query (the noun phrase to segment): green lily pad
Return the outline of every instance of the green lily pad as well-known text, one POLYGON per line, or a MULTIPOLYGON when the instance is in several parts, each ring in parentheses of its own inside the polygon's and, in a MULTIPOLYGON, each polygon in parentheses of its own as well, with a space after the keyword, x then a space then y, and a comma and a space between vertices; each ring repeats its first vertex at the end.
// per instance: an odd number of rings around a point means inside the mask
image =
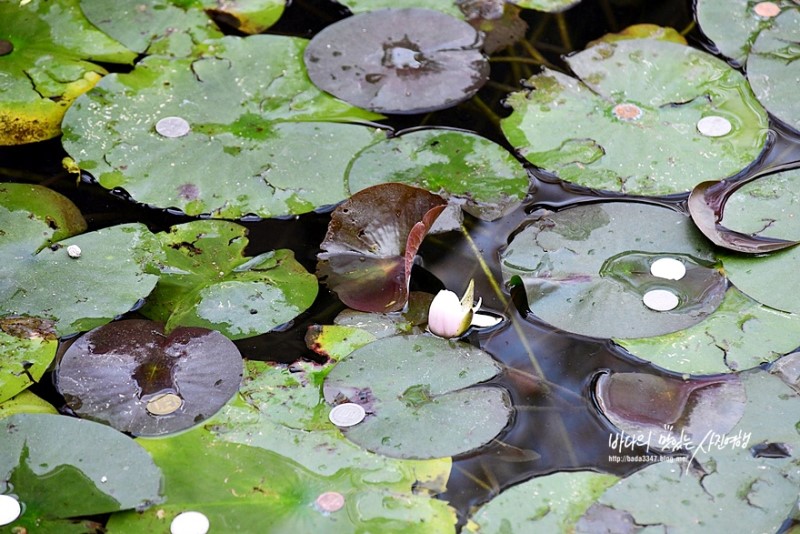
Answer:
POLYGON ((743 76, 724 62, 696 49, 663 40, 635 39, 595 45, 566 59, 578 79, 546 69, 526 82, 533 89, 511 94, 506 101, 514 110, 501 124, 505 136, 521 155, 536 165, 557 174, 561 179, 595 189, 642 195, 668 195, 689 191, 698 182, 734 175, 755 161, 766 145, 768 124, 766 113, 756 100, 743 76), (730 131, 719 130, 708 136, 700 133, 700 119, 729 123, 730 131))
POLYGON ((33 393, 29 390, 24 390, 13 397, 0 403, 0 419, 17 414, 32 413, 59 414, 55 407, 33 393))
POLYGON ((617 202, 578 206, 555 213, 545 212, 516 235, 500 256, 504 280, 508 282, 515 276, 520 276, 525 287, 530 308, 535 315, 552 325, 570 332, 597 337, 629 338, 655 336, 683 329, 698 323, 713 313, 722 300, 726 289, 726 280, 714 266, 714 255, 708 243, 692 224, 690 219, 670 209, 645 204, 617 202), (668 257, 683 264, 686 273, 677 280, 655 275, 651 271, 655 262, 668 257), (647 295, 659 290, 669 292, 676 301, 673 310, 658 311, 645 305, 647 295))
POLYGON ((531 184, 526 171, 516 159, 502 147, 480 136, 466 132, 440 129, 425 129, 412 131, 374 144, 361 151, 352 161, 346 175, 346 185, 351 194, 373 185, 388 182, 399 182, 423 188, 448 198, 451 203, 461 204, 466 211, 484 220, 494 220, 517 207, 527 193, 531 184))
POLYGON ((660 367, 677 373, 698 375, 724 373, 749 369, 774 360, 800 345, 800 316, 779 311, 760 304, 733 287, 726 292, 722 302, 716 310, 702 322, 686 329, 660 336, 641 339, 614 339, 617 343, 634 355, 660 367))
POLYGON ((78 208, 66 197, 57 192, 42 186, 32 184, 7 183, 0 185, 0 204, 11 211, 26 211, 29 217, 40 220, 47 228, 43 230, 43 238, 45 238, 41 246, 54 242, 85 231, 87 224, 78 208))
POLYGON ((39 381, 55 357, 58 345, 58 341, 52 330, 52 325, 46 321, 33 318, 7 318, 0 318, 0 403, 4 402, 33 384, 39 381))
POLYGON ((578 472, 563 472, 535 478, 506 490, 478 509, 466 526, 465 532, 475 534, 504 534, 512 532, 582 532, 576 529, 576 524, 589 506, 610 486, 620 479, 613 475, 580 471, 578 472))
POLYGON ((797 506, 800 460, 800 441, 797 430, 800 398, 796 392, 778 376, 759 369, 741 375, 748 401, 744 416, 732 430, 725 434, 711 432, 689 443, 690 456, 683 462, 660 462, 636 472, 610 488, 601 496, 596 506, 630 515, 632 523, 670 530, 693 532, 708 526, 716 531, 777 531, 783 522, 792 515, 797 506), (687 465, 689 459, 698 462, 693 468, 687 465))
POLYGON ((375 340, 377 337, 368 331, 356 326, 338 325, 311 325, 308 330, 305 337, 306 344, 308 348, 318 354, 326 357, 332 361, 337 361, 357 348, 375 340))
POLYGON ((393 8, 399 9, 404 8, 421 8, 438 11, 442 12, 457 18, 463 18, 463 14, 456 1, 443 0, 342 0, 340 3, 348 8, 354 14, 380 9, 393 8))
POLYGON ((190 215, 207 214, 221 218, 238 218, 251 213, 265 218, 303 213, 340 202, 348 196, 343 183, 345 170, 354 153, 379 139, 380 133, 362 126, 318 121, 365 121, 381 117, 346 104, 316 89, 307 79, 301 58, 306 40, 272 35, 255 35, 244 39, 229 37, 209 43, 209 55, 199 59, 172 59, 151 56, 141 61, 131 73, 107 76, 97 88, 77 101, 65 118, 63 144, 82 170, 90 172, 104 188, 123 188, 134 200, 155 206, 177 208, 190 215))
POLYGON ((201 220, 171 227, 170 231, 157 234, 164 249, 165 259, 161 267, 161 276, 142 313, 153 320, 164 322, 167 332, 178 326, 195 326, 218 330, 231 339, 239 339, 264 333, 295 318, 312 304, 317 294, 318 286, 316 277, 305 270, 295 259, 292 251, 285 249, 267 252, 251 258, 243 255, 248 242, 246 228, 235 223, 223 221, 201 220))
POLYGON ((695 8, 696 17, 702 31, 722 54, 734 60, 741 65, 745 63, 754 43, 762 31, 770 29, 776 21, 777 14, 783 11, 797 8, 797 4, 790 0, 775 0, 771 2, 757 2, 753 0, 697 0, 695 8), (760 9, 755 7, 762 3, 760 9), (764 14, 759 16, 758 11, 764 14))
POLYGON ((216 0, 203 0, 203 5, 208 12, 224 23, 246 34, 252 34, 263 33, 279 20, 288 4, 287 0, 239 0, 224 2, 220 2, 216 0))
POLYGON ((380 479, 373 481, 356 466, 345 468, 333 476, 323 476, 312 473, 287 457, 260 448, 221 441, 202 427, 167 439, 140 440, 164 473, 166 502, 143 512, 114 514, 107 525, 110 531, 145 533, 166 531, 176 515, 189 510, 200 512, 208 518, 212 531, 281 533, 302 532, 350 533, 355 532, 400 532, 421 533, 454 531, 455 513, 445 502, 412 493, 416 472, 407 468, 393 480, 380 479), (335 510, 320 506, 320 497, 331 492, 338 494, 342 507, 335 510), (202 468, 203 476, 198 478, 198 468, 202 468))
POLYGON ((30 232, 30 221, 23 211, 10 211, 0 206, 0 222, 6 233, 0 243, 4 253, 10 249, 20 251, 11 257, 15 260, 0 265, 0 315, 30 316, 45 318, 53 321, 56 333, 60 336, 87 330, 108 322, 133 308, 139 300, 147 296, 156 284, 157 276, 148 273, 161 253, 158 241, 143 224, 131 223, 103 229, 73 237, 36 252, 43 243, 43 233, 39 227, 30 232))
POLYGON ((34 0, 24 3, 9 1, 0 2, 0 66, 3 75, 0 79, 0 145, 13 145, 49 139, 60 134, 60 124, 65 112, 75 98, 90 89, 107 72, 104 68, 88 61, 129 64, 135 59, 136 55, 92 26, 83 16, 76 0, 61 0, 55 1, 34 0))
POLYGON ((800 314, 800 304, 795 291, 796 285, 796 266, 800 260, 800 248, 795 247, 756 257, 748 255, 720 252, 718 256, 722 262, 726 275, 737 288, 760 303, 772 308, 785 312, 800 314))
POLYGON ((516 5, 522 8, 545 12, 556 13, 562 12, 576 5, 582 1, 580 0, 510 0, 516 5))
POLYGON ((436 458, 466 453, 491 441, 503 430, 511 416, 510 400, 504 389, 488 386, 473 386, 498 374, 502 369, 488 354, 469 345, 423 335, 390 337, 373 342, 355 351, 338 363, 326 378, 324 386, 325 399, 330 403, 352 402, 362 405, 368 416, 360 423, 342 430, 347 438, 373 452, 401 458, 436 458))
POLYGON ((128 437, 104 425, 59 415, 45 414, 17 414, 0 420, 0 487, 3 493, 14 495, 24 506, 24 513, 11 527, 26 527, 32 532, 36 531, 37 522, 43 519, 60 519, 99 514, 149 506, 160 501, 161 473, 145 450, 128 437))
POLYGON ((349 327, 356 327, 361 330, 368 332, 376 338, 383 338, 396 335, 413 334, 419 334, 424 332, 428 317, 428 311, 434 296, 428 293, 418 292, 410 292, 407 306, 403 311, 387 313, 372 313, 349 309, 344 310, 335 317, 334 324, 349 327))
POLYGON ((794 4, 792 9, 788 9, 775 18, 770 27, 761 31, 752 46, 747 61, 747 76, 753 91, 761 104, 776 118, 796 131, 800 130, 800 105, 797 98, 797 88, 800 81, 800 20, 800 5, 794 4))
POLYGON ((652 39, 669 41, 683 45, 688 44, 685 38, 673 28, 664 27, 653 24, 642 23, 630 26, 617 33, 609 33, 596 40, 592 41, 587 44, 587 48, 602 43, 610 43, 623 40, 642 39, 652 39))

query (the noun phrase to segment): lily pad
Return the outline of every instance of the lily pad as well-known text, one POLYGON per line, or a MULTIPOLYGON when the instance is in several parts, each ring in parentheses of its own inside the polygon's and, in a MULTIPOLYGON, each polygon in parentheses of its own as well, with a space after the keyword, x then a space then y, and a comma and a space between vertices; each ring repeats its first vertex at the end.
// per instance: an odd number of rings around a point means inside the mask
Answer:
POLYGON ((33 393, 29 390, 24 390, 13 397, 0 403, 0 419, 16 414, 33 413, 59 414, 55 407, 33 393))
POLYGON ((469 345, 423 335, 391 337, 373 342, 355 351, 338 363, 326 378, 324 386, 325 399, 330 403, 352 402, 361 405, 367 413, 366 419, 357 425, 341 429, 347 438, 371 451, 393 457, 412 458, 436 458, 466 453, 488 443, 503 430, 511 416, 510 400, 506 391, 498 387, 473 385, 490 379, 501 371, 500 366, 486 353, 469 345))
POLYGON ((355 327, 363 331, 368 332, 376 338, 383 338, 396 335, 424 333, 424 326, 427 322, 428 312, 433 297, 430 293, 410 292, 407 306, 402 312, 382 313, 371 313, 348 309, 342 311, 334 318, 334 325, 348 327, 355 327))
POLYGON ((60 124, 65 112, 75 98, 90 89, 107 72, 104 68, 88 61, 131 64, 136 55, 92 26, 83 16, 76 0, 61 0, 55 1, 33 0, 25 3, 9 1, 0 3, 0 69, 3 75, 0 79, 0 145, 11 145, 46 140, 61 134, 60 124))
POLYGON ((426 9, 410 8, 376 10, 349 17, 327 27, 315 36, 307 48, 304 57, 309 77, 319 88, 359 107, 382 113, 407 114, 422 113, 451 107, 472 97, 488 79, 489 65, 481 50, 482 39, 473 27, 463 21, 440 12, 426 9))
POLYGON ((13 251, 12 260, 0 264, 0 315, 28 316, 44 318, 53 321, 57 335, 62 336, 90 329, 107 322, 131 309, 154 288, 158 277, 149 273, 161 253, 158 241, 143 224, 135 223, 119 225, 76 236, 52 245, 36 253, 37 249, 46 243, 48 233, 42 231, 43 223, 30 220, 24 211, 10 211, 0 206, 0 226, 6 230, 0 241, 3 252, 13 251))
POLYGON ((399 182, 423 188, 448 198, 451 203, 461 204, 464 210, 484 220, 494 220, 518 206, 527 193, 531 184, 526 171, 520 163, 502 147, 480 136, 466 132, 438 129, 425 129, 412 131, 374 144, 361 151, 352 161, 346 175, 346 185, 351 194, 373 185, 388 182, 399 182))
POLYGON ((38 319, 25 317, 13 318, 0 318, 0 403, 4 402, 33 384, 39 381, 48 368, 55 356, 58 345, 58 341, 52 330, 52 325, 47 322, 38 319))
POLYGON ((336 534, 358 532, 454 532, 455 513, 445 502, 411 492, 416 479, 414 469, 407 469, 392 481, 381 478, 373 482, 355 466, 343 469, 334 476, 317 476, 289 458, 255 447, 221 441, 203 428, 198 428, 167 439, 139 440, 164 472, 166 503, 140 513, 113 514, 108 525, 110 531, 145 533, 165 531, 177 514, 190 510, 200 512, 208 518, 212 531, 281 533, 290 532, 323 532, 336 534), (327 510, 320 505, 320 496, 337 493, 342 507, 336 510, 327 510), (198 477, 198 466, 202 467, 204 476, 198 477))
POLYGON ((743 76, 722 61, 696 49, 663 40, 637 39, 598 44, 566 59, 578 79, 547 69, 528 80, 529 90, 511 94, 506 101, 514 110, 501 124, 505 136, 518 152, 535 165, 556 173, 561 179, 595 189, 642 195, 666 195, 686 192, 699 182, 734 175, 755 161, 766 145, 768 124, 766 113, 756 100, 743 76), (701 120, 710 118, 731 126, 727 134, 704 135, 701 120))
POLYGON ((690 443, 699 443, 711 433, 724 436, 742 419, 746 401, 745 390, 737 374, 686 379, 635 372, 613 373, 601 372, 596 381, 594 393, 600 411, 616 429, 628 436, 646 436, 644 443, 649 450, 673 453, 683 451, 690 443))
POLYGON ((581 471, 577 472, 563 472, 535 478, 506 490, 478 509, 466 526, 465 532, 476 534, 505 534, 509 532, 583 532, 576 528, 576 523, 592 503, 610 486, 620 479, 613 475, 581 471))
POLYGON ((224 23, 246 34, 252 34, 263 33, 279 20, 289 2, 285 0, 240 0, 221 2, 214 0, 203 0, 203 5, 208 12, 224 23))
POLYGON ((221 218, 238 218, 251 213, 265 218, 303 213, 340 202, 347 197, 343 182, 345 169, 354 153, 377 140, 379 133, 362 126, 317 121, 367 121, 381 116, 357 109, 320 92, 308 80, 300 57, 307 42, 301 39, 260 34, 243 39, 228 36, 209 45, 209 55, 198 60, 151 57, 143 59, 131 73, 109 75, 96 89, 77 101, 65 118, 63 144, 80 168, 91 173, 104 188, 123 188, 136 201, 160 207, 179 209, 190 215, 207 214, 221 218), (184 127, 171 130, 164 126, 171 124, 184 127))
POLYGON ((774 360, 800 345, 800 316, 779 311, 760 304, 733 287, 726 292, 722 302, 716 310, 702 322, 686 329, 660 336, 641 339, 614 339, 617 343, 634 355, 667 370, 683 374, 714 374, 749 369, 774 360))
POLYGON ((87 224, 78 208, 66 197, 55 191, 39 185, 14 183, 5 183, 0 186, 0 204, 11 211, 22 211, 27 212, 30 218, 39 220, 47 226, 41 246, 63 239, 82 232, 86 230, 87 224))
POLYGON ((72 344, 60 360, 56 372, 57 387, 75 413, 81 416, 108 424, 119 430, 135 435, 154 436, 186 429, 212 416, 237 392, 241 381, 243 364, 241 356, 235 345, 220 333, 201 328, 177 328, 166 335, 161 324, 143 320, 126 320, 112 323, 91 331, 72 344))
POLYGON ((307 272, 295 259, 292 251, 285 249, 267 252, 250 259, 243 254, 248 243, 246 228, 235 223, 223 221, 201 220, 171 227, 169 231, 157 235, 163 245, 166 259, 162 265, 159 281, 142 312, 151 319, 165 323, 165 329, 169 331, 178 326, 196 326, 217 330, 231 339, 239 339, 267 332, 293 319, 312 304, 317 294, 318 284, 315 276, 307 272))
POLYGON ((797 9, 797 4, 790 0, 777 0, 769 2, 758 2, 751 0, 698 0, 695 7, 696 17, 702 31, 712 41, 719 52, 732 59, 740 65, 744 65, 754 43, 761 32, 770 29, 776 21, 776 15, 785 10, 797 9))
POLYGON ((670 209, 646 204, 620 202, 578 206, 555 213, 545 212, 515 235, 501 255, 503 278, 508 283, 516 275, 523 281, 531 311, 542 320, 567 331, 589 336, 623 338, 655 336, 683 329, 698 323, 713 313, 722 300, 726 289, 726 280, 714 266, 714 255, 709 245, 688 218, 670 209), (677 280, 651 274, 652 265, 664 257, 683 263, 685 274, 677 280), (673 310, 658 311, 647 306, 645 296, 657 290, 669 292, 677 302, 673 310))
POLYGON ((632 474, 607 490, 599 499, 599 506, 630 514, 633 524, 662 528, 668 530, 697 531, 700 525, 722 531, 744 531, 755 532, 779 530, 782 523, 796 510, 797 496, 800 441, 797 430, 800 401, 799 395, 778 377, 762 370, 755 370, 741 375, 748 401, 744 418, 727 434, 711 432, 692 441, 689 445, 691 455, 687 460, 697 462, 692 468, 685 463, 660 462, 632 474), (764 455, 759 452, 771 444, 781 446, 786 452, 780 455, 764 455))
POLYGON ((752 46, 747 62, 747 76, 754 93, 763 106, 776 118, 796 131, 800 131, 800 106, 796 94, 796 90, 800 81, 800 11, 800 5, 794 4, 792 9, 788 9, 775 18, 770 27, 761 31, 752 46))
POLYGON ((426 0, 342 0, 340 3, 348 8, 351 12, 355 14, 382 9, 391 8, 401 9, 402 8, 421 8, 443 12, 453 17, 459 18, 463 18, 462 12, 456 1, 426 0))
POLYGON ((509 0, 516 5, 522 8, 545 12, 556 13, 562 12, 576 5, 582 1, 580 0, 509 0))
POLYGON ((24 505, 24 513, 12 526, 36 531, 40 521, 106 513, 120 510, 145 507, 160 501, 161 473, 145 450, 128 437, 104 425, 63 416, 48 414, 17 414, 0 420, 0 486, 4 493, 13 495, 24 505))
POLYGON ((357 310, 383 312, 398 311, 404 307, 408 299, 408 288, 414 257, 426 234, 447 203, 444 199, 425 190, 401 184, 392 183, 374 186, 361 191, 337 207, 333 212, 326 236, 320 247, 318 274, 346 305, 357 310))

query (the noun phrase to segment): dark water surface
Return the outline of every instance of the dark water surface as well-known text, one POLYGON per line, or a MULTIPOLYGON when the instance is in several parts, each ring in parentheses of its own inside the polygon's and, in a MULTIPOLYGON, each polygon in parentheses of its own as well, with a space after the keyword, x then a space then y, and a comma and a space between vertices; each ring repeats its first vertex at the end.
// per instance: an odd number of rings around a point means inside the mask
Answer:
MULTIPOLYGON (((428 237, 420 250, 421 264, 415 271, 411 283, 432 293, 444 286, 460 292, 472 277, 485 306, 512 319, 502 330, 467 338, 505 364, 508 370, 493 381, 509 390, 516 409, 514 420, 497 441, 472 454, 456 458, 447 493, 441 496, 457 507, 463 520, 473 508, 508 486, 535 476, 561 470, 588 468, 623 475, 641 467, 632 463, 610 463, 608 439, 612 429, 597 411, 590 392, 593 378, 602 370, 665 374, 630 356, 609 341, 566 334, 529 317, 506 290, 498 293, 492 280, 500 280, 498 253, 535 208, 556 209, 578 203, 621 198, 617 195, 605 196, 568 186, 530 168, 534 185, 527 203, 508 216, 490 223, 468 218, 466 222, 472 242, 459 232, 428 237), (492 276, 483 271, 481 257, 492 276)), ((59 139, 20 147, 0 147, 0 180, 39 183, 65 194, 78 205, 92 230, 131 221, 145 222, 154 233, 190 219, 179 213, 153 209, 128 201, 122 192, 114 195, 95 184, 77 181, 61 169, 62 151, 59 139)), ((551 62, 561 65, 560 54, 582 49, 588 41, 635 23, 650 22, 683 30, 691 27, 691 7, 687 1, 587 0, 563 16, 572 49, 565 47, 555 16, 525 12, 531 31, 541 31, 537 45, 551 62)), ((312 273, 329 218, 327 212, 280 220, 248 221, 250 243, 248 256, 279 248, 291 248, 300 262, 312 273)), ((289 363, 300 358, 317 358, 305 345, 304 338, 308 325, 330 323, 343 306, 324 287, 312 308, 280 331, 236 342, 245 357, 289 363)), ((475 131, 509 148, 496 125, 473 100, 456 108, 431 114, 390 118, 386 123, 398 130, 421 125, 457 127, 475 131)), ((348 15, 348 10, 328 2, 295 1, 271 32, 309 37, 331 23, 348 15)), ((519 88, 518 80, 535 72, 536 66, 492 63, 492 82, 478 93, 478 97, 499 116, 508 115, 501 102, 509 87, 519 88)), ((769 167, 800 159, 800 140, 775 128, 774 142, 758 163, 740 178, 769 167)), ((47 379, 34 390, 59 406, 64 404, 47 379)), ((685 195, 672 198, 648 200, 685 212, 685 195)), ((692 45, 703 47, 702 36, 694 28, 686 34, 692 45)))

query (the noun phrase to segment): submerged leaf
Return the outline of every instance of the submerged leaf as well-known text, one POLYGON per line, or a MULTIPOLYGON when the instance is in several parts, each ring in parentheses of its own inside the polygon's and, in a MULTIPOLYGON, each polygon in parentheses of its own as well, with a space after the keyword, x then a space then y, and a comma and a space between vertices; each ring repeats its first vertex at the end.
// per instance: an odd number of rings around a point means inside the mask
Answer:
POLYGON ((444 199, 425 190, 397 183, 390 183, 367 188, 354 195, 334 210, 325 239, 320 246, 323 252, 319 254, 318 273, 346 305, 357 310, 383 312, 398 311, 404 307, 408 299, 408 286, 414 257, 426 234, 447 203, 444 199))
POLYGON ((465 453, 488 443, 503 430, 511 416, 510 398, 503 388, 473 385, 489 380, 501 371, 500 366, 486 353, 469 345, 424 335, 392 337, 376 341, 356 350, 337 364, 325 379, 324 391, 327 402, 336 404, 351 402, 361 405, 367 413, 366 419, 357 425, 341 429, 347 438, 371 451, 394 457, 409 458, 438 458, 465 453))
POLYGON ((167 332, 178 326, 196 326, 218 330, 231 339, 239 339, 267 332, 293 319, 312 304, 317 294, 317 280, 296 261, 291 250, 284 249, 268 252, 253 258, 244 257, 244 252, 248 243, 246 227, 226 221, 201 220, 174 226, 167 232, 157 234, 163 245, 166 258, 161 267, 161 276, 143 311, 148 318, 164 322, 167 332))
POLYGON ((310 79, 320 88, 359 107, 382 113, 414 114, 448 108, 472 97, 488 79, 490 65, 481 52, 481 36, 468 23, 440 12, 426 9, 409 8, 376 10, 346 18, 327 27, 314 37, 305 52, 305 62, 310 79))
POLYGON ((201 328, 177 328, 167 335, 160 324, 143 320, 126 320, 112 323, 91 331, 72 344, 60 360, 56 372, 57 388, 74 412, 81 416, 108 424, 121 431, 144 436, 154 436, 186 429, 212 416, 237 392, 242 378, 242 358, 236 346, 220 333, 201 328))

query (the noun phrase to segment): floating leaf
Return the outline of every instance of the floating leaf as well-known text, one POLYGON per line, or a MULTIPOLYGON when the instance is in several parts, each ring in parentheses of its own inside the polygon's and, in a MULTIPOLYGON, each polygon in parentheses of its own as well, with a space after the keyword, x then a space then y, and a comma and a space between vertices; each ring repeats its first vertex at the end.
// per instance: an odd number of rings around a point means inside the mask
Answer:
POLYGON ((224 2, 216 0, 203 0, 203 4, 207 11, 226 24, 242 32, 249 34, 261 33, 267 30, 281 17, 287 4, 287 0, 239 0, 224 2))
POLYGON ((426 189, 449 198, 451 203, 462 204, 465 211, 485 220, 494 220, 518 206, 527 193, 531 183, 527 173, 520 163, 502 147, 482 137, 466 132, 438 129, 425 129, 412 131, 374 144, 361 151, 352 161, 346 175, 347 187, 351 194, 373 185, 388 182, 405 183, 426 189))
POLYGON ((305 52, 305 62, 310 79, 320 88, 359 107, 382 113, 414 114, 448 108, 472 97, 488 79, 489 64, 481 52, 481 37, 468 23, 440 12, 426 9, 409 8, 376 10, 346 18, 327 27, 314 37, 305 52))
POLYGON ((781 312, 762 305, 742 293, 734 287, 727 291, 722 302, 716 310, 702 322, 683 330, 650 338, 638 339, 615 339, 617 343, 634 355, 667 370, 684 374, 711 374, 745 370, 770 362, 800 345, 800 316, 781 312))
POLYGON ((54 242, 82 232, 86 230, 87 225, 79 209, 66 197, 57 192, 42 186, 31 184, 5 183, 0 186, 0 204, 11 211, 22 211, 27 212, 29 217, 37 219, 44 223, 48 228, 43 232, 48 232, 40 246, 54 242))
POLYGON ((131 73, 108 75, 96 89, 78 100, 65 118, 63 144, 82 169, 91 173, 106 189, 122 188, 137 201, 165 208, 175 207, 190 215, 207 214, 221 218, 237 218, 249 214, 271 217, 302 213, 343 201, 347 196, 343 182, 345 169, 354 153, 377 140, 379 133, 362 126, 314 121, 366 121, 380 116, 357 109, 320 92, 307 80, 301 57, 306 41, 282 36, 258 35, 244 39, 228 37, 209 44, 209 56, 194 60, 147 57, 131 73))
POLYGON ((326 378, 324 387, 325 399, 332 403, 351 402, 364 406, 368 416, 362 423, 342 430, 347 438, 371 451, 395 457, 410 458, 436 458, 465 453, 486 444, 500 433, 509 420, 511 414, 509 397, 502 388, 471 385, 488 380, 500 372, 500 367, 488 354, 469 345, 423 335, 391 337, 373 342, 355 351, 338 363, 326 378))
POLYGON ((333 361, 337 361, 357 348, 375 340, 376 336, 366 330, 356 326, 336 325, 312 325, 308 330, 305 337, 306 344, 311 350, 320 355, 325 356, 333 361))
POLYGON ((0 488, 16 496, 24 507, 23 515, 12 526, 36 532, 40 521, 106 513, 120 510, 145 507, 160 501, 161 473, 145 450, 128 437, 104 425, 63 416, 48 414, 17 414, 0 420, 0 488))
POLYGON ((596 380, 594 394, 601 413, 622 433, 637 438, 644 435, 644 443, 650 451, 680 452, 691 443, 699 443, 712 432, 724 436, 737 424, 743 415, 746 399, 744 388, 738 375, 726 375, 718 377, 699 377, 686 380, 679 378, 634 372, 622 373, 602 372, 596 380))
POLYGON ((317 280, 296 261, 291 250, 284 249, 268 252, 252 258, 243 255, 248 242, 246 228, 235 223, 223 221, 201 220, 171 227, 170 231, 158 234, 164 248, 166 258, 161 268, 161 277, 142 312, 150 318, 164 323, 167 332, 178 326, 197 326, 217 330, 233 340, 264 333, 293 319, 312 304, 317 294, 317 280))
POLYGON ((414 470, 407 468, 392 481, 380 476, 373 481, 356 466, 343 468, 333 476, 317 476, 289 458, 260 448, 220 441, 202 427, 165 439, 140 441, 164 472, 166 503, 141 513, 114 514, 107 525, 110 531, 145 533, 165 531, 177 514, 189 510, 201 512, 208 518, 212 531, 281 533, 290 532, 324 532, 333 534, 359 532, 407 532, 411 533, 446 532, 454 530, 455 514, 445 502, 412 492, 416 479, 414 470), (334 492, 343 498, 343 508, 327 512, 318 505, 320 496, 334 492), (203 476, 198 477, 198 467, 203 469, 203 476))
POLYGON ((404 307, 408 299, 408 286, 414 257, 427 232, 446 204, 444 199, 425 190, 401 184, 384 184, 364 189, 334 209, 325 239, 320 246, 323 252, 319 254, 318 273, 346 305, 357 310, 384 312, 398 311, 404 307))
POLYGON ((701 29, 705 35, 713 41, 715 47, 723 54, 742 66, 746 62, 752 46, 762 31, 770 29, 776 20, 776 16, 782 11, 790 9, 797 9, 797 4, 790 0, 776 0, 772 2, 756 2, 752 0, 698 0, 695 7, 696 17, 701 29))
POLYGON ((354 14, 388 8, 421 8, 439 11, 457 18, 462 18, 462 13, 456 1, 426 0, 342 0, 340 3, 348 8, 354 14))
POLYGON ((580 0, 510 0, 515 4, 522 8, 553 13, 560 13, 576 5, 582 1, 580 0))
POLYGON ((768 125, 766 112, 759 106, 742 75, 720 60, 696 49, 661 40, 637 39, 595 45, 566 59, 579 80, 547 69, 527 81, 533 89, 511 94, 507 100, 514 112, 501 123, 504 134, 517 151, 535 165, 554 172, 563 180, 596 189, 643 195, 665 195, 685 192, 701 181, 723 178, 737 173, 752 163, 766 146, 768 125), (728 130, 706 130, 708 120, 727 125, 728 130))
POLYGON ((780 526, 796 510, 797 496, 800 441, 797 431, 800 397, 779 377, 758 369, 740 375, 746 390, 747 404, 744 417, 730 432, 723 434, 713 432, 697 437, 688 445, 692 455, 686 459, 697 462, 693 468, 684 463, 662 462, 651 465, 623 479, 604 493, 596 506, 628 514, 635 525, 647 525, 667 530, 696 531, 699 525, 712 525, 715 530, 759 532, 780 530, 780 526), (758 452, 771 444, 787 452, 778 456, 764 455, 758 452))
POLYGON ((370 333, 376 338, 382 338, 397 335, 423 333, 433 295, 420 292, 410 292, 407 306, 402 312, 382 313, 371 313, 348 309, 344 310, 338 314, 334 320, 335 325, 350 326, 370 333))
POLYGON ((166 335, 161 324, 143 320, 127 320, 112 323, 91 331, 72 344, 60 360, 56 373, 57 388, 77 415, 108 424, 119 430, 136 435, 154 436, 186 429, 208 418, 218 411, 238 390, 242 375, 242 358, 236 346, 220 333, 201 328, 177 328, 166 335))
POLYGON ((55 356, 58 345, 58 341, 52 330, 52 325, 46 321, 34 318, 24 317, 12 318, 0 318, 0 403, 4 402, 33 384, 39 381, 48 368, 55 356))
POLYGON ((479 508, 466 526, 465 532, 475 534, 503 534, 511 532, 584 532, 576 528, 576 523, 590 505, 596 501, 603 491, 619 479, 614 475, 586 472, 562 472, 536 478, 508 489, 479 508))
POLYGON ((58 414, 56 408, 30 391, 25 389, 13 397, 0 403, 0 419, 16 414, 29 413, 35 413, 58 414))
POLYGON ((47 234, 41 231, 41 223, 31 222, 24 211, 9 211, 0 206, 0 226, 6 230, 0 241, 4 253, 13 250, 13 260, 0 265, 0 315, 31 316, 53 320, 57 335, 61 336, 87 330, 108 322, 131 309, 152 290, 158 277, 147 273, 161 254, 159 243, 143 224, 135 223, 118 225, 73 237, 36 252, 38 248, 46 242, 47 234))
POLYGON ((544 212, 515 236, 501 255, 503 276, 506 281, 518 275, 523 281, 531 311, 542 320, 568 331, 590 336, 624 338, 654 336, 686 328, 701 321, 715 310, 722 300, 726 289, 726 280, 714 266, 713 254, 707 243, 688 218, 670 209, 640 203, 606 203, 578 206, 556 213, 544 212), (651 274, 652 264, 663 258, 678 260, 685 269, 685 274, 676 280, 651 274), (646 306, 646 295, 658 290, 668 292, 677 301, 674 310, 657 311, 646 306))
POLYGON ((653 24, 642 23, 630 26, 618 33, 609 33, 594 41, 588 43, 586 48, 602 43, 611 43, 623 40, 640 39, 652 39, 668 41, 684 45, 688 44, 685 38, 673 28, 663 27, 653 24))
POLYGON ((86 60, 110 63, 132 63, 135 54, 93 27, 83 16, 76 0, 61 0, 55 1, 33 0, 28 2, 5 1, 0 3, 0 72, 4 73, 0 81, 0 145, 13 145, 49 139, 60 134, 60 124, 65 112, 75 98, 90 89, 106 73, 105 69, 86 60))

